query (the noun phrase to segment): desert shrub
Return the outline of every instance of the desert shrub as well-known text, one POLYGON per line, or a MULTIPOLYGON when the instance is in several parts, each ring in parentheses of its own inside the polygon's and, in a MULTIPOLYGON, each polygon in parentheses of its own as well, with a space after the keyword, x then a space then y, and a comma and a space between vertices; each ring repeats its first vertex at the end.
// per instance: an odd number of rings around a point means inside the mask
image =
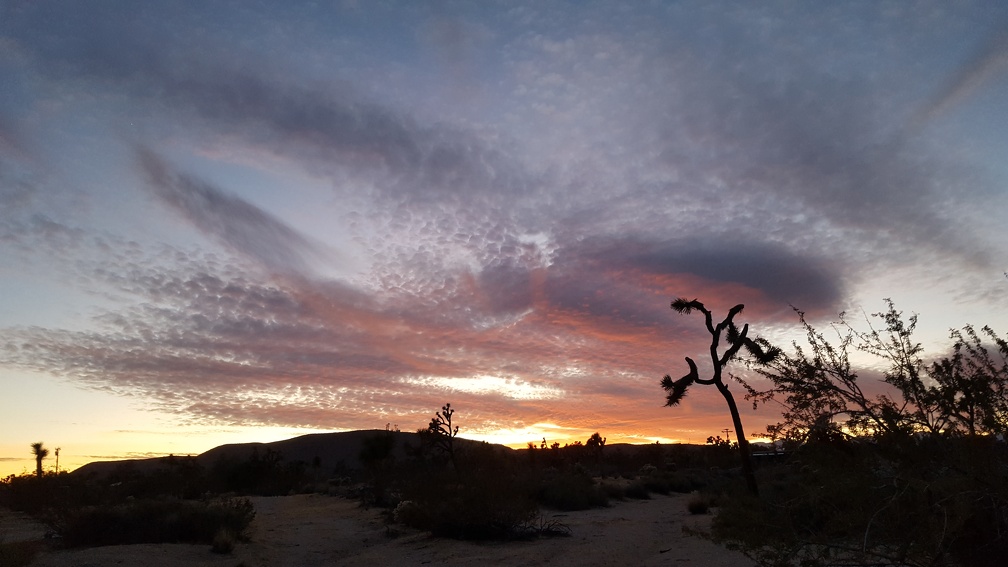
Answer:
POLYGON ((687 509, 691 514, 696 515, 707 514, 710 508, 711 502, 709 498, 701 494, 694 494, 687 503, 687 509))
POLYGON ((409 526, 431 532, 433 535, 461 539, 506 539, 522 535, 537 515, 538 508, 527 488, 515 478, 499 477, 481 477, 462 482, 448 478, 425 476, 406 489, 406 500, 399 501, 393 513, 393 520, 409 526))
POLYGON ((24 474, 19 476, 12 475, 4 479, 0 487, 0 503, 12 509, 31 514, 38 513, 47 508, 52 506, 56 500, 54 490, 55 486, 50 477, 37 478, 33 475, 24 474))
POLYGON ((647 491, 663 495, 668 495, 671 491, 670 484, 666 478, 662 476, 655 475, 655 476, 648 477, 641 479, 647 491))
POLYGON ((59 530, 63 543, 69 547, 77 547, 145 543, 161 543, 184 542, 212 544, 216 536, 222 531, 227 531, 240 538, 255 516, 254 505, 247 499, 230 498, 206 502, 177 500, 139 500, 122 504, 88 507, 68 513, 59 530))
POLYGON ((423 459, 398 468, 389 494, 396 494, 391 515, 394 521, 430 532, 435 535, 460 539, 506 539, 528 535, 538 514, 538 507, 534 497, 537 485, 534 478, 510 456, 487 444, 466 445, 465 451, 456 449, 454 461, 442 459, 423 459))
POLYGON ((649 499, 651 494, 646 482, 640 479, 637 479, 633 481, 626 487, 625 492, 626 497, 634 499, 649 499))
POLYGON ((247 498, 221 497, 209 501, 205 504, 212 517, 217 519, 221 527, 229 530, 238 538, 244 537, 245 532, 255 518, 256 513, 254 504, 247 498))
POLYGON ((104 491, 92 488, 81 478, 65 473, 56 474, 48 473, 38 479, 34 474, 16 476, 12 475, 0 481, 0 503, 12 509, 23 512, 46 521, 56 512, 63 509, 77 507, 84 505, 100 503, 105 497, 104 491))
POLYGON ((392 513, 392 521, 398 523, 415 527, 423 527, 428 520, 426 514, 420 506, 415 502, 411 500, 402 500, 397 504, 392 513))
POLYGON ((701 471, 695 470, 674 471, 674 470, 660 471, 651 465, 641 468, 641 475, 628 488, 628 497, 637 498, 646 498, 650 493, 665 495, 672 493, 689 493, 706 488, 717 480, 709 471, 704 475, 701 471))
POLYGON ((669 492, 682 493, 688 493, 706 488, 710 484, 711 476, 709 472, 705 478, 698 470, 688 470, 686 471, 672 471, 663 475, 662 480, 667 487, 669 492))
POLYGON ((623 500, 627 498, 626 491, 626 486, 613 482, 604 481, 600 483, 599 488, 608 501, 610 499, 623 500))
POLYGON ((558 472, 547 476, 542 482, 539 490, 537 499, 542 505, 556 510, 569 511, 584 510, 608 505, 608 498, 606 492, 589 476, 572 471, 573 472, 558 472))
MULTIPOLYGON (((206 493, 210 488, 207 472, 194 457, 183 457, 169 456, 158 459, 154 467, 138 467, 132 462, 119 463, 101 482, 91 482, 86 488, 91 495, 101 495, 97 502, 93 500, 88 504, 105 503, 119 495, 128 495, 138 499, 142 499, 166 496, 181 499, 195 499, 206 493), (114 490, 103 490, 101 486, 114 486, 114 490)), ((66 478, 77 483, 84 482, 76 473, 70 473, 66 478)))
POLYGON ((555 517, 548 517, 542 514, 537 514, 532 521, 527 524, 523 532, 530 536, 545 536, 549 537, 568 536, 572 535, 570 527, 555 517))
POLYGON ((308 479, 307 466, 303 461, 285 461, 282 453, 269 448, 260 453, 258 447, 254 447, 246 459, 240 460, 233 458, 221 457, 213 465, 207 474, 207 490, 216 493, 233 493, 267 496, 285 495, 296 492, 308 479))

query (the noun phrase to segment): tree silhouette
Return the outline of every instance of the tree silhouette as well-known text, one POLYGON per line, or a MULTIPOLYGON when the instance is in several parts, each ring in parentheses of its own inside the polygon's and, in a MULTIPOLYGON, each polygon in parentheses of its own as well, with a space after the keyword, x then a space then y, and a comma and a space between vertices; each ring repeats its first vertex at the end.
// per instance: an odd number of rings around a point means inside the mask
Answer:
POLYGON ((430 422, 427 429, 431 437, 434 446, 447 456, 453 467, 457 470, 455 454, 454 439, 458 435, 459 426, 452 426, 452 416, 455 410, 451 409, 450 403, 446 403, 430 422))
POLYGON ((36 474, 38 478, 42 478, 43 474, 42 463, 43 459, 47 457, 49 453, 49 450, 43 447, 43 442, 36 442, 31 444, 32 452, 36 460, 36 474))
POLYGON ((590 436, 585 445, 590 448, 601 450, 604 446, 606 442, 606 438, 604 438, 596 431, 592 436, 590 436))
POLYGON ((929 374, 935 384, 929 391, 942 416, 947 416, 949 431, 960 431, 971 437, 982 435, 1008 436, 1008 341, 999 337, 991 327, 985 325, 979 333, 972 325, 965 325, 962 330, 953 330, 950 336, 954 339, 953 354, 931 365, 929 374), (994 347, 989 349, 984 345, 985 340, 991 342, 994 347))
POLYGON ((848 435, 895 436, 906 438, 923 431, 933 436, 948 435, 1008 435, 1008 342, 987 325, 979 330, 970 325, 950 332, 954 341, 950 355, 926 365, 921 344, 913 338, 918 316, 904 317, 890 299, 885 299, 887 310, 870 315, 885 324, 877 329, 866 315, 867 330, 856 329, 841 312, 839 321, 830 325, 837 339, 831 343, 824 333, 813 328, 806 320, 802 311, 795 309, 806 332, 807 351, 795 342, 793 355, 783 355, 758 371, 774 384, 770 391, 758 393, 759 397, 784 396, 784 435, 797 440, 848 435), (878 384, 865 390, 849 358, 851 350, 868 353, 889 364, 881 378, 883 383, 894 388, 879 392, 878 384))
MULTIPOLYGON (((784 355, 758 371, 772 382, 774 388, 759 395, 764 396, 782 397, 785 436, 796 441, 839 439, 844 436, 843 430, 858 433, 884 434, 901 431, 905 422, 905 407, 901 407, 887 394, 872 394, 873 389, 865 390, 858 374, 850 359, 851 350, 860 349, 858 332, 842 321, 829 327, 836 338, 832 342, 827 334, 812 327, 806 320, 803 312, 795 308, 806 334, 806 348, 794 341, 794 355, 784 355)), ((909 340, 915 321, 911 322, 891 337, 891 349, 902 360, 915 359, 920 347, 909 340)), ((893 375, 903 375, 911 371, 917 377, 920 364, 901 364, 904 370, 893 375)), ((917 381, 902 377, 908 384, 917 381)))
POLYGON ((752 466, 750 447, 745 434, 738 408, 733 396, 724 380, 724 369, 738 354, 743 347, 760 364, 769 363, 778 357, 781 351, 762 338, 748 339, 748 323, 739 331, 733 320, 744 308, 744 304, 738 304, 730 310, 724 320, 715 326, 713 322, 712 314, 700 301, 677 298, 671 304, 671 308, 681 314, 689 314, 695 310, 704 314, 707 329, 711 335, 710 355, 713 368, 712 378, 700 378, 696 364, 690 357, 684 357, 690 369, 688 374, 677 380, 673 380, 670 375, 665 375, 660 383, 667 393, 666 405, 672 408, 681 402, 688 388, 695 383, 703 385, 714 385, 723 396, 728 406, 734 426, 744 474, 748 488, 754 494, 758 494, 758 488, 752 466), (718 349, 724 333, 728 346, 724 352, 719 354, 718 349))
POLYGON ((601 475, 602 465, 603 450, 606 442, 606 438, 602 437, 598 432, 594 432, 584 444, 593 460, 601 475))

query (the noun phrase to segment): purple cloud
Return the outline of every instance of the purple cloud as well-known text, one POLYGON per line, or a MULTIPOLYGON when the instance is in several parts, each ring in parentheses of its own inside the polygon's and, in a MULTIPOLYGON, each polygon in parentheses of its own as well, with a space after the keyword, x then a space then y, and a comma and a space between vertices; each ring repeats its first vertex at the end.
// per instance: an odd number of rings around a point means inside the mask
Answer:
POLYGON ((235 251, 256 260, 269 270, 281 273, 311 274, 309 259, 320 259, 325 255, 321 247, 274 217, 237 196, 229 195, 205 182, 173 169, 150 150, 142 148, 137 151, 138 161, 146 174, 155 195, 164 203, 202 232, 217 239, 235 251))

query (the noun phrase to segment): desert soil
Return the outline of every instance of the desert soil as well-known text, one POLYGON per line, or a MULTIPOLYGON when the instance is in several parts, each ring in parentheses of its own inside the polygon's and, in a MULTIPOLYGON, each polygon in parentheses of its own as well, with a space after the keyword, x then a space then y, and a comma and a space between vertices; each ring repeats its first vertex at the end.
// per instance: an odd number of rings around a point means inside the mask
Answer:
MULTIPOLYGON (((231 555, 212 554, 208 545, 150 544, 70 550, 43 551, 31 565, 35 567, 162 566, 201 567, 415 566, 419 565, 462 566, 512 565, 561 567, 620 566, 675 566, 750 567, 754 564, 742 555, 683 532, 684 526, 705 530, 711 517, 690 515, 685 508, 689 495, 655 496, 649 500, 615 502, 611 507, 571 513, 545 513, 546 518, 558 520, 570 527, 571 536, 512 542, 478 543, 440 539, 399 526, 388 526, 377 509, 363 509, 355 501, 317 495, 301 495, 271 498, 252 497, 257 513, 247 542, 239 543, 231 555)), ((7 542, 42 537, 44 529, 27 518, 7 512, 0 513, 0 537, 7 542)))

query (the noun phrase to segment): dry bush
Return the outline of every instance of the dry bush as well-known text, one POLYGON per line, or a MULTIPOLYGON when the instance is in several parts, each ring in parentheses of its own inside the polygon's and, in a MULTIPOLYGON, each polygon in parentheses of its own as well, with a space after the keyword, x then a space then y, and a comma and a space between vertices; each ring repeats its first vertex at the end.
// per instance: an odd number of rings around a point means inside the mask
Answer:
POLYGON ((69 547, 79 547, 147 543, 172 543, 185 542, 213 544, 220 531, 227 531, 240 538, 255 516, 254 506, 247 498, 231 498, 211 501, 155 500, 139 500, 120 504, 88 507, 68 513, 58 529, 64 544, 69 547))
POLYGON ((575 471, 557 471, 542 478, 536 499, 544 506, 555 510, 570 511, 584 510, 596 507, 603 507, 608 505, 608 498, 607 491, 600 486, 589 475, 575 471))
POLYGON ((625 495, 629 498, 642 500, 650 498, 650 491, 648 488, 647 483, 640 479, 638 479, 631 482, 625 489, 625 495))
POLYGON ((538 508, 526 489, 514 478, 479 478, 464 482, 428 476, 420 479, 406 490, 405 497, 395 508, 393 519, 406 525, 427 531, 435 535, 460 539, 509 539, 523 533, 538 513, 538 508))

